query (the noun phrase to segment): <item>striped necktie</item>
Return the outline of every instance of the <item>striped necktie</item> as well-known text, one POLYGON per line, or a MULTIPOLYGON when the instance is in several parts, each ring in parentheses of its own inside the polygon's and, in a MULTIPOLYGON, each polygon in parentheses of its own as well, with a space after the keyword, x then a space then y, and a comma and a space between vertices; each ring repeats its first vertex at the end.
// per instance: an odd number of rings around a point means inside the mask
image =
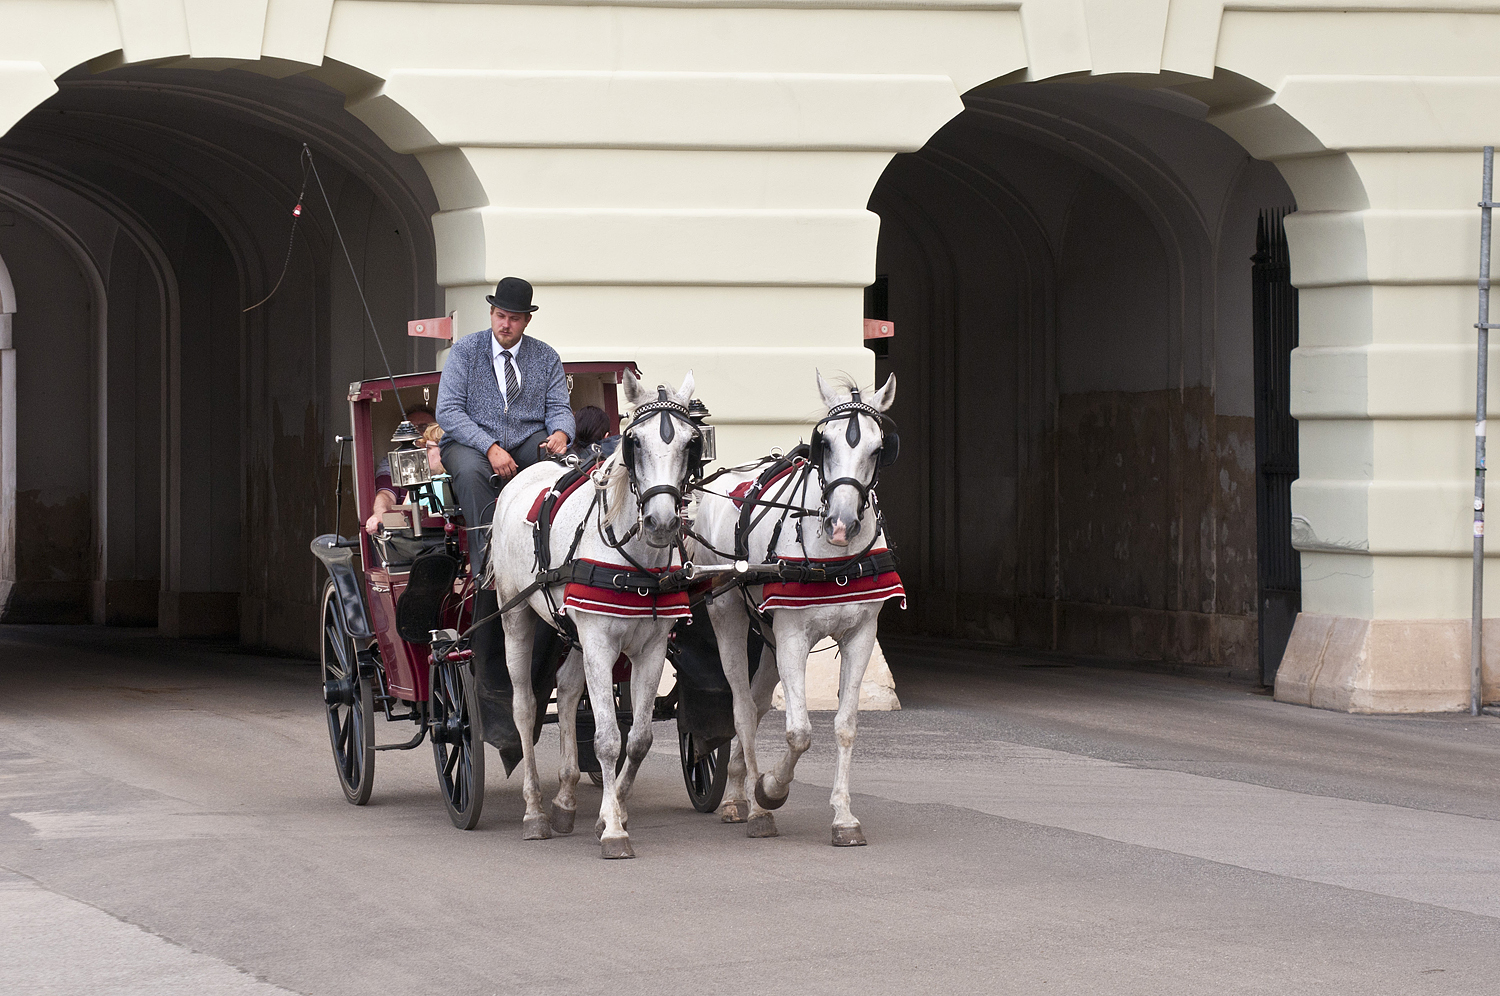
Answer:
POLYGON ((505 406, 507 411, 511 400, 519 394, 519 383, 517 373, 513 364, 510 351, 505 349, 502 353, 504 361, 506 388, 505 406))

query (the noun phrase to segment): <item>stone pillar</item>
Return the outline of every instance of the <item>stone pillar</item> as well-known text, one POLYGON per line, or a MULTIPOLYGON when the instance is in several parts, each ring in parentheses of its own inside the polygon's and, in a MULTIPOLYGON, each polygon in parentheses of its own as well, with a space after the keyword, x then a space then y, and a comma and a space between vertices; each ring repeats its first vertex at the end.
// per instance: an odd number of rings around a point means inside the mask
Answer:
MULTIPOLYGON (((1290 79, 1270 104, 1225 116, 1220 123, 1260 144, 1254 153, 1277 161, 1297 197, 1299 211, 1288 220, 1293 282, 1301 289, 1300 347, 1292 355, 1293 414, 1300 420, 1301 478, 1293 487, 1294 541, 1302 556, 1303 607, 1276 681, 1277 700, 1350 711, 1395 712, 1457 710, 1468 703, 1472 469, 1480 145, 1493 139, 1482 120, 1461 112, 1496 96, 1491 80, 1290 79), (1271 128, 1277 113, 1294 118, 1299 127, 1271 128)), ((1485 614, 1496 614, 1500 596, 1491 583, 1485 614)), ((1497 691, 1490 669, 1486 695, 1497 691)))

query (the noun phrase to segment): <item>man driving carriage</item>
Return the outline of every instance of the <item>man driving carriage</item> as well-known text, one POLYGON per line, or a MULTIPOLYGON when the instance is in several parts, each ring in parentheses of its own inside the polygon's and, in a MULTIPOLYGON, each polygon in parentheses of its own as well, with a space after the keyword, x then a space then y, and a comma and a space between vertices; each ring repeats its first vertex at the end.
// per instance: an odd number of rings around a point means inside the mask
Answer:
POLYGON ((440 453, 468 526, 471 564, 477 578, 484 562, 490 522, 500 489, 521 469, 538 461, 543 450, 550 455, 563 455, 576 431, 563 364, 553 347, 524 334, 535 311, 532 286, 524 279, 508 276, 499 281, 494 295, 488 297, 491 335, 470 335, 457 341, 450 352, 439 387, 436 418, 444 432, 440 453))
MULTIPOLYGON (((469 335, 454 343, 439 383, 436 417, 443 434, 440 453, 467 526, 470 561, 476 585, 472 619, 487 618, 499 607, 494 588, 481 587, 492 518, 500 490, 520 470, 537 462, 543 454, 563 455, 576 431, 564 369, 558 353, 550 346, 524 333, 537 306, 532 303, 533 286, 518 277, 500 279, 490 303, 490 335, 469 335)), ((522 758, 520 737, 511 720, 511 683, 506 669, 502 626, 498 620, 475 631, 472 644, 480 712, 486 740, 499 749, 508 771, 522 758)), ((556 651, 549 640, 541 640, 537 652, 544 662, 556 651)), ((549 686, 552 680, 543 666, 538 680, 549 686)))

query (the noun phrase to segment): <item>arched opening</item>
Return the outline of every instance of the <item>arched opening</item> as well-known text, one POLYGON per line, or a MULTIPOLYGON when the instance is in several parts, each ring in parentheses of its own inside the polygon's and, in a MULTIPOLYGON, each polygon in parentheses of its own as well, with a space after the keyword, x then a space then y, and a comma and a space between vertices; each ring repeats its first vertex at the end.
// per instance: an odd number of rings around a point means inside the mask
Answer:
POLYGON ((887 618, 892 629, 1086 654, 1222 665, 1248 675, 1257 673, 1256 386, 1250 274, 1260 212, 1296 206, 1276 166, 1258 160, 1207 119, 1208 106, 1181 93, 1103 83, 1052 82, 991 87, 966 96, 966 109, 919 151, 893 159, 869 202, 882 221, 877 267, 889 314, 898 332, 876 369, 900 379, 896 415, 911 446, 912 473, 893 476, 883 494, 916 611, 887 618))
POLYGON ((306 555, 305 538, 333 528, 333 436, 348 429, 347 384, 385 371, 356 286, 322 198, 325 189, 386 352, 397 372, 434 366, 433 340, 406 337, 406 321, 442 312, 430 218, 439 204, 417 159, 395 153, 345 109, 345 93, 305 76, 277 79, 239 70, 128 68, 99 73, 73 71, 57 80, 59 90, 0 138, 0 242, 21 307, 12 323, 17 406, 5 430, 17 433, 14 577, 3 610, 6 621, 76 620, 158 626, 169 635, 237 635, 245 642, 299 651, 315 631, 317 565, 306 555), (312 148, 324 189, 303 169, 302 144, 312 148), (303 210, 293 239, 291 210, 305 181, 303 210))

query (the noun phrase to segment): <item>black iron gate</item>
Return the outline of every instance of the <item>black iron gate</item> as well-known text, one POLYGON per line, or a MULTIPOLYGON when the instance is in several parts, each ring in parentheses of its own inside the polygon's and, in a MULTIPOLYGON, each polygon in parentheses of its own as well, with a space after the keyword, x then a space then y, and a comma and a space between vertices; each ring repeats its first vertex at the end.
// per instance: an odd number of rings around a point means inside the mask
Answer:
POLYGON ((1298 293, 1290 280, 1290 263, 1283 220, 1290 209, 1261 211, 1257 231, 1257 250, 1252 259, 1257 477, 1258 628, 1262 683, 1272 685, 1301 605, 1300 557, 1292 545, 1291 483, 1298 477, 1299 456, 1297 423, 1290 413, 1290 353, 1298 345, 1298 293))

